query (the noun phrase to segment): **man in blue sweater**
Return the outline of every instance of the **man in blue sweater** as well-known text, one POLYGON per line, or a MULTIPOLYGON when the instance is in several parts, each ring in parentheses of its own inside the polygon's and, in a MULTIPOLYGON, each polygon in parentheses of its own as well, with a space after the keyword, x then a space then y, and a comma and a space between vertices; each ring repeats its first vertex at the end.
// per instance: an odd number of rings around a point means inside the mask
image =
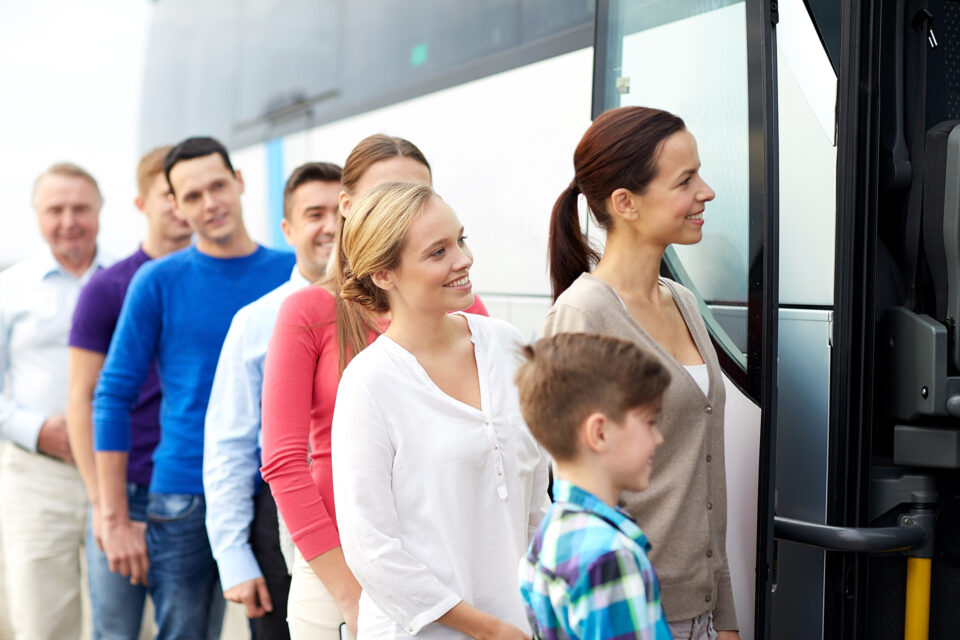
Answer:
POLYGON ((224 146, 210 138, 189 138, 172 149, 163 163, 176 215, 187 221, 196 235, 196 245, 143 266, 131 282, 95 395, 94 408, 96 463, 101 493, 104 549, 112 570, 129 577, 133 583, 146 583, 156 607, 158 638, 219 637, 224 607, 217 571, 206 533, 202 470, 205 413, 221 346, 235 312, 288 279, 294 264, 294 255, 262 248, 250 238, 243 223, 240 199, 244 185, 239 171, 235 171, 224 146), (126 471, 130 440, 130 411, 154 359, 164 396, 160 417, 161 441, 155 452, 148 500, 146 545, 128 517, 126 491, 126 471))

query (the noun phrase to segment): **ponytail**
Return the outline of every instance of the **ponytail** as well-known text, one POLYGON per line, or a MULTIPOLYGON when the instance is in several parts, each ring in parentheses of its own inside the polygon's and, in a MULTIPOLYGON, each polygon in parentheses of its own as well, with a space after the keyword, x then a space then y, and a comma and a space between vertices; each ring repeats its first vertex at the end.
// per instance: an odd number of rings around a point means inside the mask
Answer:
POLYGON ((342 216, 339 218, 333 257, 328 266, 326 277, 316 286, 322 286, 332 293, 335 301, 338 351, 338 371, 341 375, 352 357, 360 352, 368 345, 369 335, 379 333, 375 322, 362 305, 344 300, 341 294, 346 281, 352 277, 342 247, 343 224, 344 220, 342 216))
POLYGON ((558 198, 551 213, 548 250, 550 276, 554 302, 582 273, 590 271, 599 259, 599 253, 591 246, 583 234, 580 225, 578 201, 581 192, 575 178, 558 198))
POLYGON ((614 221, 606 208, 608 200, 616 189, 621 188, 641 194, 657 173, 657 159, 661 145, 667 137, 686 128, 681 118, 662 110, 633 106, 609 110, 598 116, 579 142, 573 156, 574 179, 556 201, 551 217, 548 254, 552 292, 555 301, 583 272, 589 272, 599 261, 601 254, 588 243, 581 230, 577 199, 582 192, 588 207, 588 215, 592 215, 598 226, 607 231, 608 237, 617 232, 614 221))

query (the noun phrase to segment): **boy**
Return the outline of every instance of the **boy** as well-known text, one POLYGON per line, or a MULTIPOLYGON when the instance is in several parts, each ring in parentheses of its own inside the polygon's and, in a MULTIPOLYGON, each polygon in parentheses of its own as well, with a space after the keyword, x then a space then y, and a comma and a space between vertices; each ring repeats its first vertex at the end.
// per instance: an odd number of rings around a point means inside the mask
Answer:
POLYGON ((654 450, 664 441, 656 426, 660 399, 671 377, 657 359, 630 342, 612 337, 582 334, 556 334, 523 349, 524 360, 516 374, 522 412, 532 434, 554 458, 556 475, 553 487, 554 501, 520 565, 520 587, 535 639, 573 638, 584 639, 618 638, 671 639, 660 601, 659 584, 647 556, 649 545, 638 525, 615 506, 622 490, 642 491, 649 485, 654 450))

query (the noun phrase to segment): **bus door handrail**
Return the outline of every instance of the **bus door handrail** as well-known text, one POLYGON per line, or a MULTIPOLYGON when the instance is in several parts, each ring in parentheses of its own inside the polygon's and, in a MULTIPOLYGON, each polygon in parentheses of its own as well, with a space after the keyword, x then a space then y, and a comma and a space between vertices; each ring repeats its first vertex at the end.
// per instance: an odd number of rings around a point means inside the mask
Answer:
POLYGON ((927 543, 927 535, 923 527, 914 523, 883 527, 840 527, 776 516, 774 516, 774 537, 779 540, 806 545, 830 551, 851 552, 890 552, 922 547, 927 543))

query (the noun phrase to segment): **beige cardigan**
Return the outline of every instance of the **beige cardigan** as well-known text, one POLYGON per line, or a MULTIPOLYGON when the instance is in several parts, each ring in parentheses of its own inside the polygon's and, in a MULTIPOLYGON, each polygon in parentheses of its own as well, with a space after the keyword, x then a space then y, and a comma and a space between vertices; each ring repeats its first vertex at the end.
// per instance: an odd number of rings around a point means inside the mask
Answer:
POLYGON ((650 487, 642 492, 624 492, 619 502, 639 523, 652 545, 650 557, 660 581, 664 611, 669 622, 688 619, 713 610, 716 630, 738 630, 726 551, 726 493, 723 422, 725 394, 720 366, 693 294, 672 280, 661 280, 669 289, 708 368, 710 390, 706 398, 689 373, 645 332, 629 313, 613 288, 591 275, 583 274, 560 296, 545 319, 544 336, 567 332, 593 332, 627 339, 657 355, 673 376, 664 398, 659 424, 665 443, 657 450, 650 487))

